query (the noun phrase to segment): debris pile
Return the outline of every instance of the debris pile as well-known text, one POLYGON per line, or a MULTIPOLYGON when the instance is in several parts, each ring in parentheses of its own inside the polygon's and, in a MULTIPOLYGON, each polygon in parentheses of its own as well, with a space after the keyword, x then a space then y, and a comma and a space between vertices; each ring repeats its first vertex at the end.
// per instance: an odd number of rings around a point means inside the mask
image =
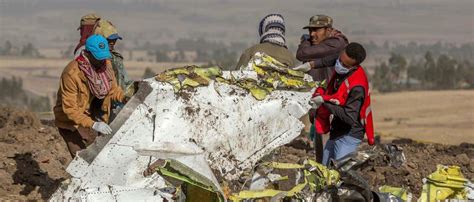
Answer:
MULTIPOLYGON (((63 179, 71 177, 64 170, 70 158, 63 140, 50 122, 41 122, 30 112, 9 108, 0 108, 0 145, 2 149, 0 155, 2 163, 0 165, 0 199, 5 200, 9 199, 24 200, 43 200, 48 199, 63 179)), ((395 190, 399 192, 402 199, 404 193, 414 199, 421 196, 421 192, 423 188, 423 178, 426 178, 437 170, 437 164, 448 165, 458 165, 466 179, 474 182, 474 145, 466 143, 458 145, 444 145, 428 143, 421 143, 405 139, 398 139, 387 145, 395 145, 402 150, 406 161, 399 167, 394 166, 389 155, 382 155, 374 156, 357 169, 360 176, 367 180, 371 190, 396 194, 395 190)), ((314 154, 310 144, 302 137, 298 137, 290 143, 276 149, 269 155, 265 156, 261 160, 266 162, 270 161, 297 164, 302 163, 306 159, 314 159, 314 154)), ((384 146, 379 144, 375 148, 367 145, 362 145, 361 150, 382 154, 387 152, 384 146)), ((279 189, 289 190, 293 187, 281 180, 277 185, 279 189)), ((287 176, 294 176, 291 172, 287 176)), ((280 175, 284 174, 279 170, 280 175)), ((157 171, 153 169, 152 173, 157 171)))
MULTIPOLYGON (((404 187, 415 196, 420 196, 423 184, 422 180, 437 170, 437 164, 446 165, 456 165, 461 167, 461 171, 467 179, 474 181, 474 144, 464 143, 457 145, 447 145, 423 143, 417 142, 407 139, 401 139, 391 142, 401 148, 406 160, 401 166, 394 166, 390 161, 390 155, 379 155, 370 160, 361 168, 357 170, 361 175, 365 177, 371 186, 376 189, 384 185, 388 185, 398 187, 404 187)), ((361 150, 373 149, 377 153, 386 153, 384 147, 379 145, 373 148, 367 145, 362 145, 361 150)))
POLYGON ((264 100, 273 90, 278 90, 309 91, 318 85, 303 74, 303 72, 295 71, 285 67, 281 63, 269 56, 263 53, 256 53, 251 59, 249 63, 250 70, 246 70, 246 74, 243 78, 241 72, 226 72, 229 76, 224 76, 220 68, 216 66, 207 68, 203 68, 196 66, 189 66, 171 69, 159 74, 155 77, 157 81, 169 83, 174 87, 175 93, 183 89, 191 89, 200 86, 205 86, 209 85, 211 80, 237 86, 246 90, 251 93, 254 98, 258 100, 264 100))
MULTIPOLYGON (((189 183, 205 189, 210 187, 223 199, 224 182, 238 181, 244 173, 248 173, 261 158, 276 148, 288 143, 299 135, 304 125, 299 120, 310 108, 308 103, 312 93, 310 88, 302 92, 299 85, 294 86, 297 90, 292 90, 292 82, 283 90, 276 88, 269 94, 260 94, 261 86, 244 86, 242 81, 252 81, 263 82, 255 71, 245 71, 223 72, 215 68, 200 68, 193 66, 169 70, 153 78, 142 81, 137 93, 126 105, 111 124, 115 135, 98 137, 95 143, 79 153, 66 170, 72 175, 71 181, 56 192, 52 199, 72 198, 85 198, 93 199, 110 196, 116 192, 121 192, 125 198, 135 194, 156 199, 164 198, 171 200, 170 195, 176 195, 176 187, 168 178, 179 180, 187 179, 189 183), (155 174, 143 176, 144 171, 149 170, 151 165, 162 165, 155 168, 163 175, 155 174), (91 192, 87 187, 100 190, 91 192), (166 159, 164 164, 156 163, 166 159), (160 194, 154 194, 158 189, 160 194)), ((305 82, 303 77, 298 79, 301 83, 305 82)), ((229 190, 233 193, 240 189, 229 190)))
MULTIPOLYGON (((100 136, 93 145, 79 153, 67 170, 73 177, 52 196, 53 201, 67 199, 98 199, 131 200, 141 199, 152 200, 173 200, 185 197, 199 198, 199 200, 238 200, 262 198, 277 200, 285 198, 333 200, 371 200, 374 196, 407 197, 396 187, 383 189, 386 193, 378 192, 374 195, 371 181, 364 177, 371 172, 369 167, 376 168, 377 158, 382 157, 383 163, 398 169, 406 165, 408 156, 403 148, 396 145, 383 145, 353 154, 338 161, 334 161, 327 167, 312 161, 311 150, 306 150, 295 156, 297 161, 281 162, 283 153, 275 160, 275 153, 300 135, 303 125, 299 120, 310 108, 308 102, 316 85, 299 72, 284 68, 271 57, 259 53, 254 56, 246 69, 239 71, 222 71, 217 67, 202 68, 195 66, 171 69, 141 83, 138 92, 127 104, 111 125, 115 134, 100 136)), ((466 198, 467 194, 457 192, 457 196, 466 198)))
MULTIPOLYGON (((437 195, 438 199, 472 199, 474 194, 472 182, 474 179, 474 144, 463 143, 459 145, 446 145, 416 142, 408 139, 396 139, 390 143, 378 144, 374 146, 370 146, 365 143, 361 146, 357 155, 352 157, 354 161, 337 166, 339 172, 354 170, 357 176, 363 179, 357 184, 361 187, 367 185, 366 189, 373 191, 373 197, 396 197, 405 201, 411 199, 415 200, 419 198, 423 201, 431 201, 426 198, 427 194, 431 200, 434 198, 433 193, 444 193, 437 195), (350 169, 344 169, 346 165, 350 165, 350 169)), ((263 161, 292 162, 300 162, 306 159, 314 159, 314 153, 310 145, 305 140, 306 137, 300 136, 291 143, 276 150, 271 156, 263 161)), ((347 182, 342 178, 343 183, 347 182)))

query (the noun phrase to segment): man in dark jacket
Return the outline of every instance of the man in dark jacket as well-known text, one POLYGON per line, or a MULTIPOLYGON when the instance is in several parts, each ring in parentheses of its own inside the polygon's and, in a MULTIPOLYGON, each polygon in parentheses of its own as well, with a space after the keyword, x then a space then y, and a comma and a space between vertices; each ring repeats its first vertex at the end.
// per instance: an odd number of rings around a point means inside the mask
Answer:
MULTIPOLYGON (((304 34, 301 38, 301 42, 298 47, 296 58, 304 63, 292 69, 306 72, 313 77, 313 81, 329 81, 334 70, 334 64, 340 53, 348 43, 347 38, 339 31, 333 28, 333 20, 331 17, 324 15, 318 15, 310 17, 309 24, 302 29, 308 29, 309 34, 304 34)), ((321 135, 312 133, 311 135, 314 139, 314 145, 318 162, 322 162, 322 140, 321 135)), ((314 125, 313 121, 315 117, 315 110, 310 110, 309 114, 310 121, 314 125)))
MULTIPOLYGON (((366 56, 366 51, 359 43, 350 43, 340 55, 335 64, 335 75, 332 77, 326 90, 318 89, 311 100, 313 104, 313 108, 320 108, 321 106, 334 116, 332 121, 326 120, 324 125, 330 124, 329 131, 330 137, 324 148, 322 164, 328 165, 330 159, 338 160, 350 153, 355 151, 363 139, 366 132, 370 143, 373 138, 373 132, 370 105, 370 99, 368 81, 365 72, 360 65, 364 60, 366 56)), ((321 110, 318 110, 318 118, 320 115, 321 110)))
POLYGON ((325 80, 328 81, 334 69, 333 65, 339 54, 348 43, 347 38, 339 31, 332 27, 333 21, 331 17, 324 15, 317 15, 310 18, 309 25, 304 27, 303 29, 308 29, 309 33, 302 36, 301 38, 301 42, 298 47, 296 58, 305 64, 293 68, 296 70, 307 72, 312 76, 314 81, 321 81, 325 80))

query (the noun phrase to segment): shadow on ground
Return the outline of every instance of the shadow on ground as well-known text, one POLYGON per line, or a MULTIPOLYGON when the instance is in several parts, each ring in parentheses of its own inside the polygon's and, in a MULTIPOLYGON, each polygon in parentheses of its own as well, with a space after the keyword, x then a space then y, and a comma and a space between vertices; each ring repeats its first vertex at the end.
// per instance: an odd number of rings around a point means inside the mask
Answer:
POLYGON ((37 162, 33 158, 31 152, 26 152, 28 153, 16 154, 13 158, 16 162, 17 170, 12 176, 14 184, 18 184, 25 185, 24 189, 19 193, 23 195, 28 195, 38 187, 38 191, 43 199, 48 199, 51 195, 58 187, 60 184, 60 182, 64 180, 64 178, 56 179, 56 180, 50 177, 47 172, 42 171, 37 162))

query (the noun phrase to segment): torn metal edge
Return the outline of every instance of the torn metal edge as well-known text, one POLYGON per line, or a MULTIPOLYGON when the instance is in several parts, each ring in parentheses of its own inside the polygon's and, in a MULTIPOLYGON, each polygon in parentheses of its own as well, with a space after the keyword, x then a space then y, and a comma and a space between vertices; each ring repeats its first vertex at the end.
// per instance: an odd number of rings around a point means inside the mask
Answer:
POLYGON ((143 103, 146 97, 151 93, 153 89, 151 87, 149 82, 143 81, 139 83, 139 89, 137 93, 128 101, 124 107, 110 125, 113 131, 112 135, 102 135, 96 138, 93 144, 92 144, 82 151, 78 152, 78 156, 90 164, 104 147, 107 144, 117 131, 125 122, 136 109, 139 105, 143 103))

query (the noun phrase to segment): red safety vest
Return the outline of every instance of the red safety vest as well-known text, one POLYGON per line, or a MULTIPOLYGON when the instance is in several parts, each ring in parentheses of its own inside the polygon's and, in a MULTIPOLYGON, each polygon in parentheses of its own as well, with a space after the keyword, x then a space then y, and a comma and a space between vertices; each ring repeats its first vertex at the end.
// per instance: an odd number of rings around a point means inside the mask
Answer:
MULTIPOLYGON (((334 90, 334 85, 336 73, 334 73, 328 84, 328 87, 326 91, 322 91, 319 88, 315 93, 320 93, 325 101, 329 101, 332 99, 336 99, 339 101, 339 105, 344 106, 348 97, 349 93, 353 88, 358 86, 363 87, 364 91, 365 98, 362 106, 360 112, 360 120, 362 125, 364 126, 369 145, 374 145, 374 134, 372 112, 370 105, 370 93, 368 80, 366 75, 362 67, 358 66, 356 70, 347 78, 343 82, 339 87, 337 91, 334 90)), ((317 116, 315 122, 316 130, 319 134, 323 134, 329 132, 329 112, 324 106, 318 107, 317 116)))

